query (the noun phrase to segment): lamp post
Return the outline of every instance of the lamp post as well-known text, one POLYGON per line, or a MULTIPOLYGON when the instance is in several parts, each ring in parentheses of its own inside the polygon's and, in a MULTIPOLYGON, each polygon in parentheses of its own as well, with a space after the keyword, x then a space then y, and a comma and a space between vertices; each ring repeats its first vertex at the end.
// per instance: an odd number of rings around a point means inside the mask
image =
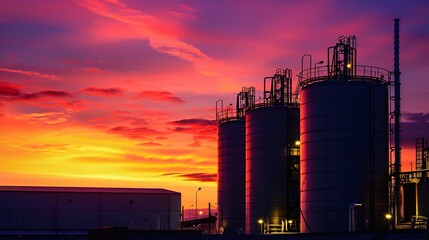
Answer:
POLYGON ((261 236, 263 233, 263 225, 264 221, 261 219, 259 219, 258 222, 259 223, 261 227, 260 226, 261 230, 261 236))
POLYGON ((196 198, 195 205, 195 212, 196 218, 198 218, 198 214, 197 199, 198 193, 201 189, 201 188, 200 186, 196 192, 196 195, 195 200, 196 198))
POLYGON ((288 220, 287 222, 289 225, 289 231, 292 231, 292 227, 291 229, 293 221, 292 219, 288 220))
POLYGON ((388 212, 385 216, 385 217, 388 221, 389 225, 389 230, 392 230, 392 224, 391 223, 392 215, 389 213, 388 212))
POLYGON ((349 232, 354 232, 356 230, 355 215, 355 207, 359 207, 363 206, 363 204, 354 202, 349 205, 349 232))

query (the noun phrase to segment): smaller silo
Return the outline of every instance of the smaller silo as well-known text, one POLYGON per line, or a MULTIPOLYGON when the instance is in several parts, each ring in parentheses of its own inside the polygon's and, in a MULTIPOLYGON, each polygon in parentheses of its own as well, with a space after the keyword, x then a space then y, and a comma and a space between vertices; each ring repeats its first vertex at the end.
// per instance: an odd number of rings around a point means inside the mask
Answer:
POLYGON ((290 227, 296 228, 299 211, 299 176, 298 172, 299 158, 299 151, 295 143, 299 138, 299 107, 292 101, 291 84, 291 69, 277 69, 275 76, 264 78, 264 97, 246 111, 246 234, 253 234, 276 233, 290 231, 290 227))
POLYGON ((237 103, 235 109, 232 104, 223 109, 223 101, 219 101, 216 107, 218 126, 218 216, 219 226, 223 234, 241 234, 244 232, 245 218, 245 120, 244 116, 246 107, 254 101, 254 94, 255 90, 253 87, 247 88, 243 87, 241 92, 237 96, 237 103))

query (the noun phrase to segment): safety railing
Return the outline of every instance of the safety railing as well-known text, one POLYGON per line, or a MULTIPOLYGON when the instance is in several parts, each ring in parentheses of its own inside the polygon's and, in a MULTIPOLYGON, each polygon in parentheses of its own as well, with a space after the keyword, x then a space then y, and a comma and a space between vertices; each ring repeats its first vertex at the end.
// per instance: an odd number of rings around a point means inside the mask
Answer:
POLYGON ((356 66, 351 66, 352 68, 349 74, 345 75, 341 69, 333 70, 327 66, 322 66, 306 69, 304 70, 298 75, 299 79, 299 85, 301 88, 313 83, 333 79, 344 79, 348 81, 358 80, 363 81, 372 81, 381 83, 386 85, 390 83, 391 77, 391 72, 385 69, 377 67, 361 65, 354 65, 356 66))

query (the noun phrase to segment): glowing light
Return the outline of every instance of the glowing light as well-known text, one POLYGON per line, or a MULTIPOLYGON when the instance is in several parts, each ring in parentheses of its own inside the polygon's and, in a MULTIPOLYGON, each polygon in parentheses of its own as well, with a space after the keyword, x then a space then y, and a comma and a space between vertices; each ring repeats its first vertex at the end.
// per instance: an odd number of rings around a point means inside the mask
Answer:
POLYGON ((260 224, 262 224, 264 221, 261 219, 259 219, 258 222, 260 224))
POLYGON ((393 216, 389 213, 388 212, 385 216, 386 219, 390 220, 392 217, 393 216))
POLYGON ((298 140, 296 140, 295 143, 296 146, 299 146, 300 145, 300 141, 298 140))
POLYGON ((348 63, 347 66, 347 68, 351 68, 352 64, 351 66, 351 63, 348 63))

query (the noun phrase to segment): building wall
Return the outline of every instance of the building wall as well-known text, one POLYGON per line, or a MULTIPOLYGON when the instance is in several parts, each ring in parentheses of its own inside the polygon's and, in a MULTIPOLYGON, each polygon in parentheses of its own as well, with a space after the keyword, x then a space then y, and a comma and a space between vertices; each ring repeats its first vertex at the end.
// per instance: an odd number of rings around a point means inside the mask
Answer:
POLYGON ((181 198, 180 193, 169 192, 165 193, 108 193, 86 192, 82 193, 76 192, 51 192, 19 191, 14 192, 8 191, 0 191, 0 228, 49 229, 88 229, 109 226, 123 226, 132 229, 171 230, 175 230, 179 229, 181 198))

